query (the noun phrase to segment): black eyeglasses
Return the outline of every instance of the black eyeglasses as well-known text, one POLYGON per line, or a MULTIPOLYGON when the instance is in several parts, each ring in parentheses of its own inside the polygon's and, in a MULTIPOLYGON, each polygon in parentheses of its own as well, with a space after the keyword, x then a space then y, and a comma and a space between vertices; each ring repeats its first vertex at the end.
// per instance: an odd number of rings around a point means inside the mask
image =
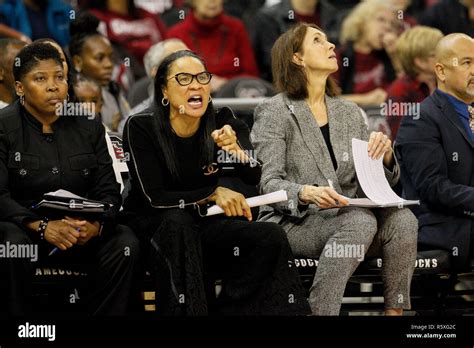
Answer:
POLYGON ((191 84, 195 77, 197 82, 203 85, 208 85, 212 78, 212 74, 209 72, 205 71, 194 75, 189 73, 179 73, 167 79, 169 80, 175 78, 178 83, 182 86, 186 86, 191 84))

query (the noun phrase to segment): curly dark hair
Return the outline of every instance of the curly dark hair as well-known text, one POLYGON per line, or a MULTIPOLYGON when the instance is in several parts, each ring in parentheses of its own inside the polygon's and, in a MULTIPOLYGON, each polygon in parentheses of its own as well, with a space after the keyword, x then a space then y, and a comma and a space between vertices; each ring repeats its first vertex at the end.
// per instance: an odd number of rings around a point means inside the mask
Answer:
POLYGON ((63 70, 63 65, 58 51, 51 45, 47 43, 40 43, 34 42, 26 46, 18 53, 14 60, 13 67, 13 74, 16 81, 21 81, 25 75, 31 71, 40 61, 51 59, 54 60, 63 70))
POLYGON ((83 46, 87 38, 98 35, 99 36, 103 36, 98 30, 98 28, 100 21, 97 17, 92 14, 88 12, 81 12, 76 19, 70 22, 70 33, 71 37, 69 45, 69 51, 70 57, 74 57, 76 55, 81 55, 83 46))

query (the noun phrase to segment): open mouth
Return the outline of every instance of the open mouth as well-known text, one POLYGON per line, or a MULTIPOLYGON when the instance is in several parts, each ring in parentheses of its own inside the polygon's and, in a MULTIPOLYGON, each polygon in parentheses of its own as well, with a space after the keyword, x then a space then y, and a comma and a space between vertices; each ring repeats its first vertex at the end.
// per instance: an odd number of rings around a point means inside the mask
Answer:
POLYGON ((201 108, 203 104, 201 96, 193 96, 188 99, 188 103, 192 108, 196 109, 201 108))

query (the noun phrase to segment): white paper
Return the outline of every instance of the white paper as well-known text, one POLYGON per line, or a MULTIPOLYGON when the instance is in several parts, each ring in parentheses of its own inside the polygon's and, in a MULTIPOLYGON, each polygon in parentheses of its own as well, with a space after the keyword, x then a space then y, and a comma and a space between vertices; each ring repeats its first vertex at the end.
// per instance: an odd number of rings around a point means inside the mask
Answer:
POLYGON ((69 191, 63 190, 64 189, 59 189, 58 191, 46 193, 46 195, 51 196, 55 196, 64 198, 79 199, 86 200, 86 198, 82 197, 79 196, 74 194, 69 191))
POLYGON ((376 160, 370 158, 367 150, 368 146, 368 142, 353 138, 352 143, 353 158, 357 176, 361 187, 368 199, 364 198, 356 199, 348 198, 350 205, 369 207, 400 207, 408 205, 419 204, 419 201, 411 201, 405 200, 397 195, 390 186, 386 178, 383 166, 383 157, 376 160))
MULTIPOLYGON (((100 202, 88 200, 88 199, 77 195, 69 191, 61 189, 58 190, 54 192, 52 192, 47 193, 44 195, 50 196, 70 199, 71 201, 75 200, 79 200, 81 203, 81 205, 87 208, 99 208, 104 207, 104 204, 100 202)), ((66 203, 66 202, 47 200, 43 200, 39 203, 47 203, 45 202, 57 204, 59 205, 70 206, 71 204, 70 202, 66 203)))
MULTIPOLYGON (((267 194, 253 197, 246 199, 247 203, 251 208, 259 206, 271 204, 286 201, 288 200, 287 192, 284 190, 281 190, 267 194)), ((206 216, 210 216, 219 214, 224 213, 223 209, 216 205, 214 205, 208 209, 206 216)))

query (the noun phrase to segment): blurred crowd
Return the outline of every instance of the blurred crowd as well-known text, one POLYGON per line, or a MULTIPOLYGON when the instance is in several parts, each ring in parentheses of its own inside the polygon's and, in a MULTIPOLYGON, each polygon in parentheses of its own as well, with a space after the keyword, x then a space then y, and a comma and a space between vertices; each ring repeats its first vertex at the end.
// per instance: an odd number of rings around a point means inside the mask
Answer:
MULTIPOLYGON (((378 106, 389 100, 400 102, 420 102, 436 88, 433 64, 434 48, 443 35, 455 32, 464 33, 472 37, 474 32, 474 0, 338 0, 76 0, 5 0, 0 3, 0 35, 7 39, 0 46, 7 51, 0 62, 3 73, 0 88, 1 105, 8 105, 16 97, 10 72, 13 59, 23 45, 39 39, 47 39, 56 45, 70 71, 70 98, 79 89, 78 100, 88 99, 97 100, 102 120, 112 132, 120 132, 128 115, 147 107, 152 101, 154 75, 159 64, 167 54, 182 49, 189 49, 203 57, 212 75, 211 88, 213 97, 248 97, 271 96, 277 92, 272 84, 271 49, 277 38, 297 22, 316 23, 336 46, 339 69, 334 75, 339 87, 338 93, 362 107, 378 106), (72 83, 80 83, 82 87, 73 88, 72 83)), ((387 117, 384 131, 394 139, 400 122, 398 117, 387 117)))

